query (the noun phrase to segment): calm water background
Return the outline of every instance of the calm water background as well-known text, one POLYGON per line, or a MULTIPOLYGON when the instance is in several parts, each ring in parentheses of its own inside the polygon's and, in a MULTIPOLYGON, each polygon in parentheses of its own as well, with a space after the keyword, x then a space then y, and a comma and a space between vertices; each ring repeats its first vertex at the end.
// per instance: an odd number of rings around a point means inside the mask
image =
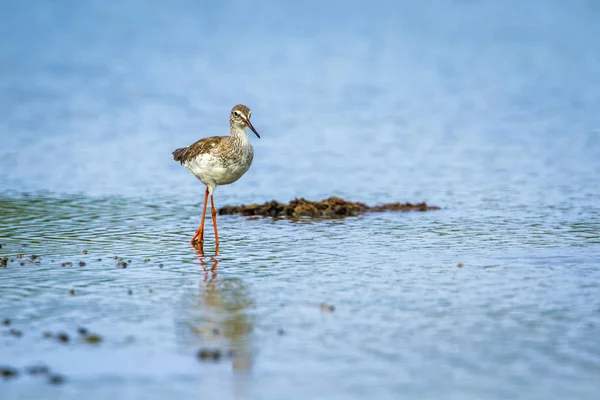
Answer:
MULTIPOLYGON (((0 382, 0 399, 30 399, 313 398, 456 398, 499 399, 596 398, 600 389, 600 111, 600 5, 594 1, 537 1, 321 2, 228 1, 213 5, 192 1, 74 1, 28 2, 0 0, 0 244, 0 255, 41 255, 40 264, 13 262, 0 271, 0 318, 10 318, 19 339, 0 326, 0 364, 21 369, 40 361, 67 378, 65 385, 50 386, 45 379, 26 376, 0 382), (200 217, 203 186, 171 158, 170 151, 205 136, 226 134, 229 109, 238 102, 249 105, 262 139, 250 138, 255 148, 255 164, 238 183, 216 189, 216 206, 306 197, 314 201, 334 195, 371 204, 422 200, 443 207, 439 212, 371 215, 332 221, 278 221, 230 216, 220 218, 221 250, 218 257, 201 257, 187 245, 200 217), (204 346, 235 354, 217 363, 200 363, 195 353, 204 346), (95 347, 77 337, 80 325, 104 337, 95 347), (69 345, 41 338, 44 331, 70 333, 69 345), (335 312, 321 311, 320 302, 335 305, 335 312), (114 255, 128 261, 127 269, 119 268, 114 255)), ((208 235, 207 254, 212 248, 212 233, 208 235)))

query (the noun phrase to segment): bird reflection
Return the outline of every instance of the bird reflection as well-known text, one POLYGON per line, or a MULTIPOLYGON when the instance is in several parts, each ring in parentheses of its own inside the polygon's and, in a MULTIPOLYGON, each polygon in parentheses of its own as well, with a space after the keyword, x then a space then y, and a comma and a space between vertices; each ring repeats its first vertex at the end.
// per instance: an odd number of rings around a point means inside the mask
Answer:
POLYGON ((196 250, 199 260, 200 265, 202 268, 204 279, 205 282, 209 280, 209 275, 211 281, 217 279, 217 274, 218 264, 221 260, 217 258, 218 254, 218 245, 214 255, 209 257, 210 262, 207 263, 205 253, 201 247, 196 250))
POLYGON ((237 371, 249 371, 252 367, 254 355, 251 339, 251 334, 254 323, 253 317, 250 313, 250 309, 253 305, 248 288, 241 279, 234 278, 218 279, 218 265, 221 260, 215 255, 207 257, 202 250, 198 250, 198 260, 203 272, 203 279, 200 285, 200 289, 192 300, 188 322, 192 335, 192 341, 201 344, 198 354, 200 361, 213 362, 232 362, 233 369, 237 371))

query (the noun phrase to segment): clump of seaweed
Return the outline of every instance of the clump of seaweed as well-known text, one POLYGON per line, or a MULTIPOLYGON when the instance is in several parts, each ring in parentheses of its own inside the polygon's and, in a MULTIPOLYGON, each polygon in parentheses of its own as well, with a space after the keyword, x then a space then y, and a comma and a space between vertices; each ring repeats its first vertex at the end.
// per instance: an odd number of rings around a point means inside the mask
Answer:
POLYGON ((394 212, 422 211, 439 210, 438 206, 429 206, 425 202, 413 204, 414 203, 390 203, 371 207, 361 202, 353 202, 342 199, 338 197, 331 197, 320 201, 312 201, 302 198, 293 200, 288 204, 278 202, 274 200, 263 204, 255 204, 235 206, 226 206, 219 209, 219 215, 228 215, 239 214, 245 216, 258 216, 286 218, 298 218, 302 217, 321 218, 341 218, 351 216, 355 216, 369 212, 385 212, 389 211, 394 212))

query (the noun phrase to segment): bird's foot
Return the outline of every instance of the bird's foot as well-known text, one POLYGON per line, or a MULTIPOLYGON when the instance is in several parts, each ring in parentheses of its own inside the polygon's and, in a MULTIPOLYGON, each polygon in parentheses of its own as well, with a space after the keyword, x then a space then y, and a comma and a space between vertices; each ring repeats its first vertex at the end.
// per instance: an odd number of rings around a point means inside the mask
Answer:
POLYGON ((199 230, 197 230, 195 234, 191 240, 190 243, 192 247, 198 250, 202 250, 204 240, 203 239, 203 232, 199 230))

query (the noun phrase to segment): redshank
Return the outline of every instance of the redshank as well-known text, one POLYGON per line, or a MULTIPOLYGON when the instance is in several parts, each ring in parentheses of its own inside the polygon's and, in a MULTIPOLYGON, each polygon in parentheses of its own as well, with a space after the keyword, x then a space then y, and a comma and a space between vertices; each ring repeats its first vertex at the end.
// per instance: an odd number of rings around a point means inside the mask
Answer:
POLYGON ((240 104, 233 107, 230 116, 230 136, 215 136, 202 139, 187 147, 177 149, 172 154, 175 161, 179 161, 184 166, 206 185, 202 216, 200 225, 191 240, 191 244, 194 248, 202 250, 204 239, 204 224, 206 213, 208 197, 210 194, 212 220, 214 228, 215 242, 218 250, 219 242, 216 217, 217 212, 214 205, 213 192, 217 186, 233 183, 246 173, 252 164, 254 151, 246 132, 246 126, 260 138, 259 134, 250 122, 251 110, 244 105, 240 104))

